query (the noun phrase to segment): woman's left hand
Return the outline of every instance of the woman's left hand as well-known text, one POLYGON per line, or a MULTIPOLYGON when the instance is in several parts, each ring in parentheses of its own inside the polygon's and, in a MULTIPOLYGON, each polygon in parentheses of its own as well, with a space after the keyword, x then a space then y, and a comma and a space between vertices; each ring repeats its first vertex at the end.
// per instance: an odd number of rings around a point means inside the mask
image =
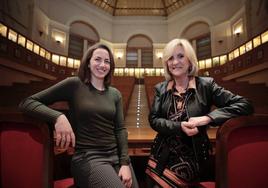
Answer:
POLYGON ((131 188, 132 182, 131 171, 129 166, 127 165, 122 165, 119 171, 119 174, 118 174, 126 188, 131 188))

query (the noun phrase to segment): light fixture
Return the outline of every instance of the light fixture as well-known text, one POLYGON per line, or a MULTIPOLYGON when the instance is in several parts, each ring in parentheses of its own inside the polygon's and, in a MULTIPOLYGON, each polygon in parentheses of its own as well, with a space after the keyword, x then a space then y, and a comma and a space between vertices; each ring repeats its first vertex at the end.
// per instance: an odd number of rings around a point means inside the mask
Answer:
POLYGON ((52 38, 56 44, 61 46, 65 45, 66 35, 66 33, 57 29, 52 29, 52 33, 51 34, 52 38))
POLYGON ((238 38, 239 36, 242 32, 242 26, 237 27, 234 31, 234 33, 238 38))
POLYGON ((162 52, 158 52, 156 55, 158 59, 162 59, 163 57, 163 53, 162 52))
POLYGON ((123 56, 123 52, 117 52, 116 55, 117 59, 121 59, 123 56))
POLYGON ((59 44, 63 43, 63 38, 61 36, 57 35, 56 37, 55 35, 55 40, 57 44, 59 44))
POLYGON ((223 43, 223 40, 218 40, 218 43, 221 44, 223 43))
POLYGON ((38 31, 40 38, 43 34, 43 31, 41 30, 38 31))

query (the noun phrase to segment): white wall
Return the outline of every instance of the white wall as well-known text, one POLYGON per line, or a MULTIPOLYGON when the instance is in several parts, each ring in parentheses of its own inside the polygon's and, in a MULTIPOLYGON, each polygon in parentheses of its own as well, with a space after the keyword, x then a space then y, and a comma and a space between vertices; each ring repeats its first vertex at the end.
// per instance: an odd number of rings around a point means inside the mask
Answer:
POLYGON ((99 37, 95 30, 89 25, 86 24, 82 22, 76 22, 72 24, 71 23, 70 29, 70 33, 72 33, 85 38, 87 39, 91 39, 95 41, 99 41, 99 37))
POLYGON ((50 36, 49 29, 50 26, 49 25, 50 20, 39 8, 35 7, 34 10, 33 22, 32 27, 32 39, 36 42, 38 42, 41 46, 48 47, 49 45, 50 36))
MULTIPOLYGON (((196 32, 188 33, 187 28, 193 24, 200 22, 208 24, 211 37, 212 56, 223 54, 228 52, 246 41, 256 34, 258 34, 268 27, 266 5, 261 3, 267 3, 263 0, 197 0, 183 8, 173 13, 167 17, 149 17, 142 16, 118 17, 114 17, 84 0, 24 0, 23 2, 18 0, 4 0, 0 2, 1 8, 5 12, 9 11, 9 14, 17 20, 20 24, 14 23, 5 17, 10 26, 16 26, 15 29, 24 34, 53 52, 63 55, 68 55, 69 32, 71 24, 76 21, 81 21, 87 23, 93 27, 100 37, 100 41, 104 41, 109 44, 112 50, 121 49, 125 50, 126 43, 132 35, 142 34, 148 36, 152 41, 154 46, 154 50, 158 49, 156 44, 165 44, 170 40, 176 37, 193 37, 193 35, 200 35, 202 29, 196 29, 196 32), (243 34, 236 38, 232 35, 232 29, 233 25, 238 19, 243 19, 244 29, 243 34), (64 44, 58 45, 52 37, 53 29, 65 33, 64 44), (38 31, 43 30, 44 33, 41 37, 38 31), (25 25, 25 28, 17 25, 25 25), (183 33, 186 29, 187 33, 183 33)), ((160 62, 154 61, 154 66, 159 66, 160 62)), ((118 65, 124 65, 123 59, 121 59, 118 65)))
POLYGON ((129 38, 134 35, 138 34, 142 34, 147 36, 152 39, 153 43, 156 43, 167 42, 168 38, 167 37, 167 23, 164 17, 159 17, 118 17, 113 20, 113 42, 124 42, 126 43, 129 38))
POLYGON ((164 43, 154 43, 153 45, 154 51, 153 62, 154 60, 153 67, 158 67, 162 68, 163 67, 163 63, 162 59, 164 58, 160 57, 162 58, 157 57, 159 52, 163 57, 163 50, 166 44, 164 43))
POLYGON ((218 24, 227 20, 234 15, 239 8, 244 4, 244 0, 203 0, 201 1, 195 1, 187 6, 179 10, 168 17, 168 35, 169 39, 171 39, 175 37, 179 37, 184 29, 188 27, 191 24, 198 21, 203 21, 207 23, 211 26, 218 24))
POLYGON ((231 32, 231 37, 228 38, 231 40, 232 45, 229 46, 229 51, 234 49, 235 48, 239 46, 248 40, 247 27, 246 15, 245 10, 245 5, 244 5, 229 19, 231 32), (234 35, 233 30, 234 25, 240 20, 242 20, 243 28, 242 34, 241 32, 239 36, 234 35))
POLYGON ((167 23, 165 17, 114 17, 97 8, 83 0, 58 0, 56 1, 52 0, 48 0, 46 5, 42 0, 36 0, 39 1, 36 5, 42 6, 39 8, 44 11, 47 16, 52 20, 69 26, 73 21, 83 21, 93 26, 99 34, 100 38, 114 43, 118 43, 126 42, 132 35, 139 34, 143 34, 148 36, 152 38, 153 42, 167 42, 167 23), (63 10, 65 11, 58 11, 63 10))
POLYGON ((229 21, 226 21, 224 22, 214 26, 210 27, 211 31, 211 39, 212 43, 211 44, 211 48, 213 56, 215 56, 223 54, 228 53, 232 45, 230 40, 231 34, 231 26, 229 21))
POLYGON ((244 33, 240 35, 239 40, 233 38, 232 33, 232 26, 238 19, 242 18, 244 22, 244 26, 246 28, 245 5, 245 0, 205 0, 201 1, 197 1, 178 11, 169 16, 168 21, 168 37, 170 40, 177 37, 189 37, 199 36, 201 34, 196 31, 196 33, 190 32, 193 34, 185 34, 184 31, 190 26, 199 22, 203 22, 208 24, 210 29, 211 37, 211 42, 212 56, 214 56, 228 52, 233 49, 247 40, 247 33, 244 27, 244 33), (223 41, 220 43, 217 41, 223 41))
POLYGON ((126 67, 126 43, 114 43, 113 45, 114 51, 113 49, 115 63, 115 67, 126 67), (119 59, 117 54, 120 53, 120 55, 122 55, 121 59, 120 57, 119 59))
POLYGON ((31 27, 33 14, 33 10, 34 0, 26 0, 20 1, 22 0, 0 0, 0 20, 4 20, 7 25, 26 36, 31 36, 31 27))
POLYGON ((185 29, 181 35, 182 39, 183 38, 191 39, 194 38, 210 33, 210 29, 208 24, 203 22, 197 22, 189 26, 185 29))
POLYGON ((32 37, 33 41, 38 43, 39 44, 43 47, 52 52, 55 53, 62 55, 67 55, 68 53, 69 33, 69 26, 67 26, 59 22, 57 22, 49 18, 42 10, 37 7, 34 7, 34 13, 32 27, 32 37), (63 41, 61 44, 57 43, 53 37, 53 33, 56 33, 54 32, 58 32, 62 35, 63 41), (42 32, 42 34, 39 33, 42 32))
POLYGON ((250 38, 255 36, 262 32, 266 29, 268 28, 268 1, 266 0, 247 0, 246 3, 246 9, 248 26, 247 28, 248 34, 250 38))
MULTIPOLYGON (((83 21, 93 26, 104 40, 107 40, 112 41, 112 16, 111 16, 104 12, 92 6, 84 0, 56 0, 58 1, 52 0, 46 0, 48 1, 48 5, 47 10, 44 10, 50 18, 56 22, 58 22, 68 26, 70 26, 71 23, 75 21, 83 21), (63 10, 65 11, 60 11, 63 10)), ((38 0, 41 1, 43 0, 38 0)))

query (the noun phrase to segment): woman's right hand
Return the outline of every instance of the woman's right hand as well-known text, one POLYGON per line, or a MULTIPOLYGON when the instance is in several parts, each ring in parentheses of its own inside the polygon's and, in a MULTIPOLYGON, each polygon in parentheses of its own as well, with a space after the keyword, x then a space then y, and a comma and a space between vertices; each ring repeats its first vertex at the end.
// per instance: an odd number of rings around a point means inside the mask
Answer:
POLYGON ((182 122, 181 123, 181 128, 184 133, 188 136, 193 136, 197 134, 198 134, 199 130, 198 132, 198 128, 193 125, 193 123, 184 121, 182 122))
POLYGON ((55 124, 56 140, 56 146, 61 146, 59 147, 67 149, 69 147, 70 143, 72 143, 72 147, 76 146, 75 145, 75 136, 71 126, 66 116, 62 114, 57 119, 55 124))

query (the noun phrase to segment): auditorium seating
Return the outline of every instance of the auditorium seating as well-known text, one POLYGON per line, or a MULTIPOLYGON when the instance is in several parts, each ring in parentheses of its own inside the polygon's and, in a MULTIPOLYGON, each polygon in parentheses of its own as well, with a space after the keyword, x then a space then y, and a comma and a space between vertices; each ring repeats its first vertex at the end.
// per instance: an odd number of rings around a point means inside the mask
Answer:
POLYGON ((0 112, 0 171, 1 175, 0 184, 0 188, 30 188, 34 187, 43 188, 50 188, 54 186, 54 188, 69 188, 73 186, 73 178, 67 178, 53 182, 53 139, 52 132, 47 124, 25 116, 18 112, 0 112))
POLYGON ((255 114, 267 114, 268 116, 268 101, 264 99, 267 97, 268 89, 268 87, 265 86, 265 84, 250 84, 247 82, 226 81, 219 81, 218 84, 228 90, 229 90, 234 93, 243 96, 251 101, 255 109, 255 114))
MULTIPOLYGON (((22 83, 15 83, 11 86, 0 86, 1 93, 0 94, 0 106, 3 107, 11 107, 16 108, 21 101, 25 98, 31 95, 49 87, 56 83, 58 81, 53 81, 47 80, 42 82, 38 81, 34 81, 28 84, 22 83)), ((125 115, 128 108, 129 101, 134 87, 135 82, 135 78, 133 77, 113 77, 112 80, 112 85, 118 89, 121 92, 123 100, 123 105, 124 113, 125 115)), ((59 102, 54 104, 50 107, 63 111, 67 111, 68 110, 68 106, 66 102, 59 102)))
POLYGON ((217 131, 216 148, 216 182, 201 182, 201 185, 206 188, 236 188, 240 187, 247 188, 268 187, 268 181, 267 177, 268 171, 268 123, 268 116, 258 115, 256 116, 246 116, 232 119, 223 124, 217 131))
POLYGON ((240 187, 247 188, 268 187, 268 180, 267 176, 268 172, 268 116, 249 116, 247 117, 242 117, 230 120, 223 125, 217 132, 216 149, 216 188, 235 188, 240 187))
MULTIPOLYGON (((53 182, 53 138, 51 129, 46 124, 31 118, 25 116, 17 112, 12 113, 8 112, 0 112, 0 167, 1 171, 0 187, 6 188, 21 187, 50 187, 53 185, 60 188, 72 186, 73 179, 69 178, 53 182)), ((266 176, 268 173, 268 149, 268 120, 268 116, 250 116, 232 119, 226 122, 217 132, 216 149, 216 186, 221 188, 226 187, 230 188, 235 187, 268 187, 268 182, 266 176)), ((206 187, 213 187, 213 182, 203 182, 202 185, 206 187)))
POLYGON ((1 96, 0 105, 2 107, 9 107, 14 106, 12 107, 18 106, 19 103, 25 98, 44 89, 45 89, 52 85, 56 83, 56 81, 50 81, 46 80, 48 81, 36 82, 32 82, 28 84, 22 83, 15 83, 11 86, 0 86, 1 91, 0 96, 1 96))
POLYGON ((154 87, 156 84, 161 82, 165 80, 166 79, 162 76, 146 76, 148 77, 144 77, 144 82, 146 94, 149 108, 150 110, 153 102, 154 96, 154 87))
POLYGON ((111 85, 118 89, 121 93, 123 100, 123 104, 124 114, 125 116, 129 105, 130 99, 134 88, 135 82, 135 77, 131 76, 113 76, 111 85))
POLYGON ((38 187, 43 188, 48 187, 52 187, 52 180, 53 176, 52 165, 52 154, 53 142, 52 142, 48 126, 43 123, 24 116, 18 113, 5 113, 1 112, 0 119, 0 148, 1 152, 0 163, 1 172, 0 187, 5 188, 11 188, 22 187, 20 188, 38 187))

